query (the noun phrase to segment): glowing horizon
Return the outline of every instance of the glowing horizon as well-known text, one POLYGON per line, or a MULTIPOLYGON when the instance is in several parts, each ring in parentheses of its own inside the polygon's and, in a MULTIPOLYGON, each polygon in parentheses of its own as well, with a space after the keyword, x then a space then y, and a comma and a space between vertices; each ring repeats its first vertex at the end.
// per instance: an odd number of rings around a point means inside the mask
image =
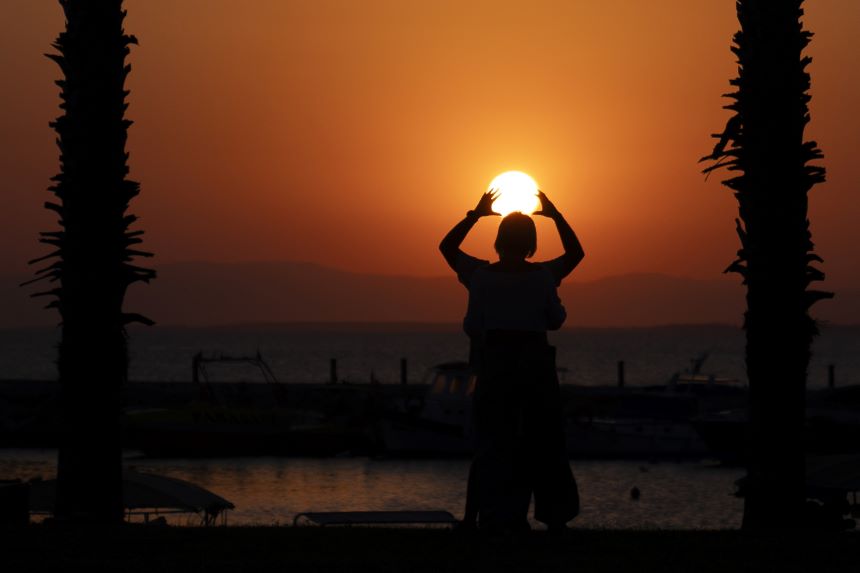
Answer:
MULTIPOLYGON (((588 254, 572 280, 591 280, 631 273, 661 273, 702 279, 717 278, 738 249, 736 199, 719 184, 725 173, 705 180, 697 160, 715 145, 709 136, 726 124, 723 94, 738 71, 729 47, 739 24, 732 2, 559 2, 555 0, 479 2, 370 0, 363 2, 260 0, 247 10, 225 0, 186 2, 127 0, 126 30, 141 39, 127 60, 134 67, 128 77, 130 177, 143 185, 130 207, 157 266, 186 261, 306 261, 359 273, 440 276, 450 271, 436 248, 439 240, 476 201, 494 176, 514 168, 529 172, 574 227, 588 254)), ((0 71, 17 82, 0 111, 0 122, 9 142, 0 159, 4 175, 3 208, 0 212, 0 275, 26 278, 34 272, 26 261, 48 253, 37 233, 55 228, 56 214, 42 207, 60 160, 48 122, 58 117, 60 69, 43 55, 65 24, 61 6, 52 2, 5 2, 0 71)), ((807 138, 819 141, 829 180, 809 196, 812 233, 832 290, 860 284, 855 246, 860 242, 860 202, 853 200, 860 178, 856 157, 860 120, 851 103, 860 100, 860 74, 853 73, 860 21, 860 2, 843 2, 837 11, 820 2, 806 6, 805 25, 816 34, 810 46, 813 97, 807 138)), ((463 251, 492 260, 496 220, 479 223, 464 241, 463 251)), ((550 260, 563 251, 552 221, 535 216, 540 238, 536 260, 550 260)))

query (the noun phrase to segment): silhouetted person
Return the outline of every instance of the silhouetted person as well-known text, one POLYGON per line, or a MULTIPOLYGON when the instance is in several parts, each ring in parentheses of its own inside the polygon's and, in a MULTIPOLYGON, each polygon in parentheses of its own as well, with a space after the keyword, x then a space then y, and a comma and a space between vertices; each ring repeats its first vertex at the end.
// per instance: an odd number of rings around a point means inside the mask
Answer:
POLYGON ((514 531, 528 529, 527 515, 532 492, 535 499, 534 517, 552 529, 560 529, 579 512, 578 492, 567 457, 554 348, 547 343, 546 331, 560 328, 567 316, 557 294, 557 286, 582 260, 584 253, 574 232, 546 195, 539 191, 541 210, 535 214, 553 218, 565 249, 564 256, 542 263, 532 263, 526 260, 536 252, 536 229, 532 219, 521 213, 511 213, 500 222, 495 247, 500 261, 492 263, 469 256, 458 248, 479 217, 496 215, 491 206, 497 195, 492 191, 484 194, 475 208, 447 234, 440 244, 440 250, 460 280, 469 290, 469 301, 463 327, 472 341, 470 359, 478 377, 474 398, 474 415, 477 439, 475 456, 470 470, 465 523, 478 517, 480 527, 495 531, 514 531))

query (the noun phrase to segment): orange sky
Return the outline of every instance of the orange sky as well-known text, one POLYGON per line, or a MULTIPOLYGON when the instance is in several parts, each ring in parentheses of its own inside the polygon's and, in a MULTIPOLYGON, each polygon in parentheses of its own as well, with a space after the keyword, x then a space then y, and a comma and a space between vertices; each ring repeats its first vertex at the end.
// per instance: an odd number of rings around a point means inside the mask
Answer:
MULTIPOLYGON (((726 118, 721 98, 735 69, 728 42, 737 27, 733 1, 654 0, 549 1, 393 0, 127 0, 127 28, 142 44, 131 52, 130 144, 132 175, 142 182, 142 195, 132 203, 156 263, 192 260, 306 260, 350 270, 392 274, 437 275, 447 271, 435 248, 442 234, 470 208, 495 174, 512 168, 529 172, 570 219, 588 254, 575 279, 648 271, 714 279, 734 257, 736 202, 715 176, 706 182, 696 161, 713 147, 708 134, 720 130, 726 118)), ((42 55, 63 25, 60 7, 50 0, 4 0, 0 6, 0 75, 3 79, 0 113, 2 192, 0 196, 0 274, 26 274, 26 259, 46 252, 36 242, 37 231, 54 229, 53 217, 41 207, 59 160, 47 122, 57 115, 59 69, 42 55)), ((860 2, 814 0, 807 2, 807 27, 814 31, 812 124, 808 132, 824 149, 829 182, 814 189, 811 199, 812 232, 832 286, 860 284, 860 266, 855 263, 860 236, 860 160, 860 120, 853 107, 860 103, 860 2)), ((496 220, 482 221, 466 249, 488 257, 496 220)), ((542 221, 538 258, 554 257, 561 249, 551 227, 542 221)))

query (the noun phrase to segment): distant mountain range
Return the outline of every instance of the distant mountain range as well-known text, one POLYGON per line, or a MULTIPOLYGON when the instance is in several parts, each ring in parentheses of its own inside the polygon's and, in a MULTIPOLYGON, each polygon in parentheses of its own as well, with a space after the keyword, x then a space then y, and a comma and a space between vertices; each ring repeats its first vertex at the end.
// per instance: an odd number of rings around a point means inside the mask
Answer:
MULTIPOLYGON (((193 262, 161 265, 158 269, 159 277, 150 285, 135 285, 130 291, 125 307, 130 311, 143 313, 163 325, 201 326, 246 323, 315 322, 409 322, 458 323, 462 318, 468 293, 452 275, 432 278, 357 274, 309 263, 281 262, 210 263, 193 262)), ((559 290, 568 312, 567 326, 593 326, 604 327, 715 323, 740 324, 744 305, 744 290, 735 276, 717 280, 699 280, 655 274, 633 274, 583 282, 568 279, 559 290)), ((46 299, 28 299, 27 294, 42 289, 16 286, 27 277, 6 277, 0 278, 0 327, 49 325, 57 322, 56 312, 40 310, 46 299)), ((820 302, 813 310, 817 318, 840 324, 860 324, 860 289, 838 290, 836 300, 820 302)))

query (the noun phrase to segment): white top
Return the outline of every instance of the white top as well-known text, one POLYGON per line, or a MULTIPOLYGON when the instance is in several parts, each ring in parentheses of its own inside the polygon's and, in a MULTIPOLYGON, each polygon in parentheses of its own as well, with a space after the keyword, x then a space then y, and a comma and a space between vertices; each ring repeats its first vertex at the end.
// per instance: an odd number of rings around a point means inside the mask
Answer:
POLYGON ((566 317, 566 312, 558 296, 556 287, 560 280, 562 258, 534 265, 533 270, 513 273, 492 270, 488 261, 461 254, 458 258, 456 268, 459 280, 469 289, 469 301, 463 329, 471 336, 476 336, 489 330, 511 330, 544 332, 557 329, 562 325, 566 317))

